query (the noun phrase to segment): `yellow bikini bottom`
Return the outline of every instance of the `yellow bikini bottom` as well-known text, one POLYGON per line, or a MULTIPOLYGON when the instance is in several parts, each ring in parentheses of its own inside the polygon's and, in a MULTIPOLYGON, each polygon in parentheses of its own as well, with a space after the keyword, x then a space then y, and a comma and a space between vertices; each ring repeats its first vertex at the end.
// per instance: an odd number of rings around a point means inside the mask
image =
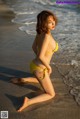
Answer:
POLYGON ((30 64, 30 71, 33 75, 34 71, 36 71, 43 72, 43 76, 39 77, 41 80, 44 79, 45 75, 45 72, 48 71, 47 68, 44 69, 37 65, 32 61, 30 64))

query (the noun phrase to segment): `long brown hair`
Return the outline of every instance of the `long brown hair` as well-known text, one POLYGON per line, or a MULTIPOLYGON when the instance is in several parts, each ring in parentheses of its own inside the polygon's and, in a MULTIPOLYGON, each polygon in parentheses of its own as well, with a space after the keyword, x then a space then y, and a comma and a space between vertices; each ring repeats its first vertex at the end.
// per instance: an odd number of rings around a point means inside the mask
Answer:
POLYGON ((56 16, 50 11, 46 10, 45 10, 41 12, 37 15, 37 21, 36 30, 38 34, 41 34, 43 32, 47 33, 48 31, 48 29, 46 25, 47 19, 49 16, 52 16, 55 22, 55 25, 57 25, 57 21, 58 21, 56 16))

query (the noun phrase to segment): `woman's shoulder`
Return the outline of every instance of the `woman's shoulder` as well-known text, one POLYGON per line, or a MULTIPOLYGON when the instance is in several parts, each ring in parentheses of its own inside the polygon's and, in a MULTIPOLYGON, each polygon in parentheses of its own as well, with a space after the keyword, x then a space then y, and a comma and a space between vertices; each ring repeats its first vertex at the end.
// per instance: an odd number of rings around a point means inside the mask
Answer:
POLYGON ((40 36, 46 37, 50 37, 51 35, 47 33, 42 33, 40 34, 36 34, 36 37, 42 37, 40 36))
POLYGON ((50 42, 51 36, 48 34, 39 34, 35 37, 37 38, 37 42, 40 42, 38 41, 43 42, 50 42))

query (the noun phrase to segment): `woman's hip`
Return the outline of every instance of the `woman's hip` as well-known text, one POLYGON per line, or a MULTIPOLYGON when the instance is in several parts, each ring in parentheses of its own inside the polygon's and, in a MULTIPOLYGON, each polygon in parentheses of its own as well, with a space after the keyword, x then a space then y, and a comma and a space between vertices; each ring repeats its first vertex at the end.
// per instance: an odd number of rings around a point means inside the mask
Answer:
POLYGON ((32 62, 36 63, 35 64, 43 69, 47 68, 46 67, 39 59, 35 60, 37 59, 33 59, 32 62))
POLYGON ((37 70, 38 71, 43 71, 44 69, 48 70, 47 69, 43 64, 39 64, 35 62, 34 61, 33 59, 30 64, 30 72, 32 73, 37 70))
POLYGON ((37 73, 37 77, 41 79, 44 79, 45 75, 45 72, 48 71, 47 68, 43 68, 35 64, 33 60, 30 64, 30 72, 33 74, 37 73))

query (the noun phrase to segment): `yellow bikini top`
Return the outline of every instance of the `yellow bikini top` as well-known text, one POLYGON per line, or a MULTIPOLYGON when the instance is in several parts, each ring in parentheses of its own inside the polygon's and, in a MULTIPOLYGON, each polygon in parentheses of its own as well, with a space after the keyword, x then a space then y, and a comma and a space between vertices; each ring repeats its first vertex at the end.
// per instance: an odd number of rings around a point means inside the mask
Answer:
MULTIPOLYGON (((58 51, 59 47, 58 43, 56 41, 56 45, 55 49, 51 51, 52 50, 48 50, 47 49, 46 54, 51 54, 57 51, 58 51)), ((39 50, 39 49, 38 48, 38 50, 39 50)))
POLYGON ((46 54, 51 54, 57 51, 58 51, 59 47, 57 42, 56 41, 56 46, 54 50, 48 50, 47 49, 46 54))
POLYGON ((54 52, 58 51, 59 47, 57 42, 56 41, 56 46, 54 50, 52 51, 54 52))

